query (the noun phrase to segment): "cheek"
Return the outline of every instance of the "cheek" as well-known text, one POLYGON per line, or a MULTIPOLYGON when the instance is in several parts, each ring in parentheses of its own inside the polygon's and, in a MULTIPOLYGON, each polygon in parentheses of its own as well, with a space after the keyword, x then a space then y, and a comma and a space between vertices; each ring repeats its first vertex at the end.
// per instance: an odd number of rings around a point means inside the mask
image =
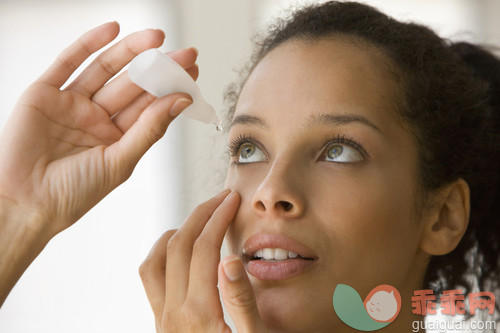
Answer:
POLYGON ((406 231, 409 230, 413 221, 411 196, 408 195, 405 190, 398 191, 389 184, 380 184, 378 180, 371 183, 365 181, 357 183, 349 183, 350 188, 337 195, 338 200, 333 209, 336 211, 333 213, 334 219, 338 217, 339 223, 336 229, 347 240, 353 241, 360 238, 368 242, 375 247, 384 246, 385 242, 389 239, 394 242, 405 237, 406 231), (399 234, 400 237, 391 237, 399 234))
POLYGON ((314 209, 316 215, 320 215, 320 221, 326 221, 323 225, 324 231, 330 238, 329 250, 332 254, 332 271, 343 272, 353 277, 373 277, 375 273, 380 279, 385 279, 385 283, 398 277, 394 276, 393 272, 398 269, 402 274, 410 268, 411 257, 415 255, 418 245, 418 225, 414 215, 413 187, 410 177, 385 172, 375 175, 373 169, 367 174, 360 173, 353 177, 340 175, 329 178, 328 183, 317 184, 318 192, 315 200, 321 204, 314 209))
POLYGON ((230 166, 227 174, 225 183, 225 187, 233 191, 238 192, 241 198, 242 204, 244 207, 243 202, 250 200, 257 187, 258 187, 260 182, 265 176, 265 170, 257 165, 249 165, 247 166, 242 166, 238 167, 230 166))

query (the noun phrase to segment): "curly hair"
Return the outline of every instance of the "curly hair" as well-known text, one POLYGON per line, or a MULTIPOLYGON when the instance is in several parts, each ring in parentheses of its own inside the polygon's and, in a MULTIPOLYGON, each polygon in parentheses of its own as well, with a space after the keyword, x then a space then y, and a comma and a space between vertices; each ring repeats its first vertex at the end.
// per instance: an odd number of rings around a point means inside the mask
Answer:
POLYGON ((468 229, 458 246, 447 255, 433 256, 428 266, 424 284, 438 293, 446 289, 462 287, 468 293, 474 288, 496 290, 500 276, 499 252, 500 224, 499 170, 500 148, 499 122, 500 108, 500 61, 485 49, 468 43, 453 43, 438 36, 430 29, 418 24, 400 22, 367 5, 351 2, 331 1, 302 8, 273 25, 265 38, 259 43, 241 83, 231 86, 225 96, 230 105, 229 113, 231 117, 244 82, 253 69, 264 56, 282 43, 293 40, 313 42, 317 40, 343 37, 372 46, 381 51, 389 60, 390 64, 385 66, 396 80, 401 90, 401 99, 398 103, 398 114, 406 123, 418 142, 419 165, 419 181, 422 193, 429 193, 460 178, 467 182, 471 191, 471 212, 468 229))

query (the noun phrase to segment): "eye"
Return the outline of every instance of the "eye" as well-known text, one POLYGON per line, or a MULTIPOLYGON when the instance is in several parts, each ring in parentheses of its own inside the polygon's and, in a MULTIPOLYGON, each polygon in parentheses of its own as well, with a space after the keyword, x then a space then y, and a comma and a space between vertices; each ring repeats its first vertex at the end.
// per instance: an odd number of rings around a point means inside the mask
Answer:
POLYGON ((266 157, 262 150, 259 148, 254 144, 250 142, 247 142, 242 144, 239 149, 238 156, 238 163, 242 164, 247 163, 261 162, 266 160, 266 157))
POLYGON ((324 160, 329 162, 344 163, 350 163, 359 162, 363 160, 362 154, 354 148, 346 144, 332 143, 326 147, 324 154, 324 160))

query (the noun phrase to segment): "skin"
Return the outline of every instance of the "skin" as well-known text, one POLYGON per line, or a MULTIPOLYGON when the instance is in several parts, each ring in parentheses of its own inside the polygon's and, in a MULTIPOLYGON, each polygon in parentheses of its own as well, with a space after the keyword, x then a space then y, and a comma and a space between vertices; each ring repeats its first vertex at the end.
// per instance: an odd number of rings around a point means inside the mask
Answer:
MULTIPOLYGON (((73 81, 65 89, 60 88, 85 59, 114 40, 120 31, 117 22, 109 22, 86 33, 60 54, 53 64, 21 96, 0 138, 0 239, 0 305, 5 300, 6 296, 24 271, 45 246, 53 236, 70 226, 106 195, 128 178, 142 155, 162 136, 175 116, 191 103, 190 97, 183 94, 174 94, 157 99, 131 83, 126 74, 111 79, 139 53, 149 48, 161 46, 165 36, 162 31, 149 29, 131 34, 104 51, 73 81)), ((171 53, 172 57, 196 79, 198 72, 195 49, 186 49, 171 53)))
POLYGON ((266 325, 273 331, 350 331, 336 318, 331 305, 334 288, 339 283, 345 283, 356 289, 363 298, 378 284, 394 285, 401 293, 405 307, 396 321, 388 327, 387 331, 401 332, 408 330, 411 310, 409 299, 412 290, 421 289, 427 255, 418 248, 423 229, 415 210, 417 152, 414 139, 398 120, 392 101, 396 98, 397 88, 380 65, 383 55, 342 40, 322 41, 313 43, 288 42, 272 51, 260 62, 248 79, 241 93, 234 117, 249 116, 259 118, 258 122, 235 122, 229 132, 229 141, 243 135, 257 139, 266 156, 255 163, 235 165, 239 156, 233 156, 225 185, 241 194, 241 206, 226 236, 232 253, 241 253, 243 242, 255 233, 281 233, 304 243, 315 251, 320 259, 312 270, 288 280, 267 282, 250 277, 260 313, 266 325), (369 156, 350 163, 327 162, 322 154, 326 143, 333 135, 342 135, 353 139, 365 149, 369 156), (357 121, 342 123, 316 123, 309 125, 311 119, 320 115, 352 115, 365 118, 378 129, 357 121), (283 208, 283 200, 294 206, 289 212, 283 208))
MULTIPOLYGON (((140 268, 140 274, 155 317, 157 332, 230 332, 222 308, 221 300, 239 332, 346 332, 353 331, 339 321, 332 308, 333 290, 338 283, 349 284, 363 296, 378 284, 390 284, 400 291, 404 307, 396 320, 383 331, 404 332, 409 330, 412 318, 409 298, 413 290, 421 289, 423 276, 430 256, 448 253, 455 248, 466 229, 469 213, 469 194, 467 185, 462 179, 447 185, 432 196, 432 204, 422 212, 416 212, 417 172, 416 144, 397 116, 392 101, 397 99, 397 88, 380 65, 387 60, 375 49, 341 40, 324 40, 308 44, 288 42, 271 51, 255 68, 243 88, 229 135, 232 142, 242 135, 253 137, 261 151, 253 155, 250 164, 238 164, 242 149, 235 147, 226 181, 226 190, 199 206, 177 230, 167 231, 157 242, 140 268), (299 276, 267 283, 247 275, 241 256, 242 243, 257 232, 285 234, 309 246, 318 258, 313 267, 299 276), (340 160, 326 161, 326 143, 338 135, 347 137, 340 160), (221 260, 219 252, 225 237, 233 254, 221 260), (310 121, 336 116, 337 122, 310 121), (241 121, 241 116, 252 117, 253 121, 241 121)), ((164 35, 161 31, 147 30, 130 35, 101 53, 75 80, 61 89, 75 69, 90 55, 111 42, 120 30, 113 21, 88 32, 62 53, 54 63, 21 97, 0 139, 0 175, 9 175, 0 179, 0 303, 4 300, 18 279, 51 238, 74 223, 108 193, 128 178, 141 156, 162 136, 173 119, 192 102, 188 95, 174 94, 157 99, 132 84, 124 74, 112 79, 137 53, 162 44, 164 35)), ((198 75, 195 49, 184 49, 169 54, 195 79, 198 75)))

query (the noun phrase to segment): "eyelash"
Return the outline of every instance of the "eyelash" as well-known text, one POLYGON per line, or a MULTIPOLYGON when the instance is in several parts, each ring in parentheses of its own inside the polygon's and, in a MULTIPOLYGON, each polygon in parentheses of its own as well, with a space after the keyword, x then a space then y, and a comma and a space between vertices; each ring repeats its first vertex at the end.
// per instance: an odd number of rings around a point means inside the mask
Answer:
MULTIPOLYGON (((347 137, 346 135, 336 135, 332 138, 327 138, 322 150, 323 151, 321 156, 325 155, 328 147, 334 144, 343 144, 347 145, 351 147, 361 154, 362 158, 368 158, 369 156, 364 147, 351 137, 347 137)), ((251 136, 240 134, 235 138, 230 141, 228 146, 229 154, 232 158, 233 157, 237 156, 242 145, 246 143, 252 143, 260 149, 265 153, 265 149, 262 149, 262 145, 256 139, 251 136)))
POLYGON ((326 143, 323 147, 323 152, 321 156, 324 156, 327 150, 331 145, 336 144, 344 144, 356 150, 360 154, 363 159, 368 158, 369 158, 369 155, 362 145, 358 143, 355 139, 351 137, 347 137, 346 135, 336 135, 332 138, 328 139, 327 137, 326 141, 326 143))
POLYGON ((237 156, 242 145, 246 143, 252 143, 264 152, 263 148, 262 150, 262 145, 254 138, 250 136, 246 135, 242 135, 240 134, 235 138, 231 140, 230 140, 228 148, 230 156, 233 157, 237 156))

